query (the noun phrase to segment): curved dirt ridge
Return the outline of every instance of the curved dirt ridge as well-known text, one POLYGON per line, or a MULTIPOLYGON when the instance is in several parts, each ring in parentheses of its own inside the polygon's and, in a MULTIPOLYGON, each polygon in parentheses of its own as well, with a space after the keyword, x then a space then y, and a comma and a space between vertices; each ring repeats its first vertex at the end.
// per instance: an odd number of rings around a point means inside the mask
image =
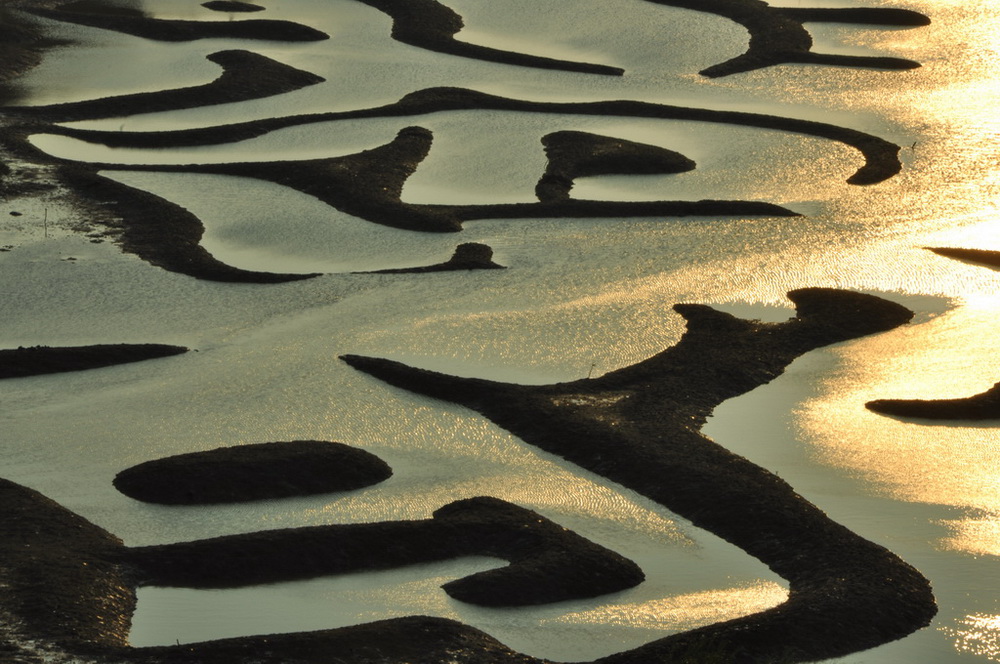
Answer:
POLYGON ((812 52, 813 40, 802 21, 830 21, 915 27, 929 24, 927 16, 908 10, 881 8, 872 10, 851 8, 821 9, 772 7, 762 0, 646 0, 654 3, 716 14, 742 25, 751 34, 747 52, 724 62, 707 68, 699 72, 702 76, 717 78, 783 64, 809 64, 903 70, 920 67, 920 63, 902 58, 821 54, 812 52))
POLYGON ((234 21, 200 21, 157 19, 131 12, 113 13, 95 13, 58 8, 24 7, 24 11, 44 18, 118 32, 156 41, 179 42, 206 39, 237 39, 282 42, 309 42, 329 39, 329 35, 308 26, 288 21, 261 19, 250 19, 234 21))
POLYGON ((728 661, 806 662, 840 656, 901 638, 927 625, 937 611, 929 583, 920 573, 885 548, 864 539, 830 519, 777 476, 724 449, 698 432, 716 404, 776 378, 795 357, 821 346, 895 328, 912 318, 909 310, 876 297, 826 289, 805 289, 789 292, 798 314, 780 325, 741 320, 701 305, 675 305, 674 309, 688 320, 687 330, 677 345, 645 361, 598 378, 544 386, 525 386, 449 376, 382 359, 350 355, 341 358, 355 368, 400 388, 470 407, 527 442, 643 494, 755 556, 790 583, 790 597, 784 604, 763 612, 654 641, 635 650, 604 658, 601 662, 637 664, 720 650, 728 661))
POLYGON ((706 216, 799 216, 785 207, 756 201, 657 201, 629 202, 559 199, 529 203, 444 205, 405 203, 401 198, 404 183, 429 152, 433 139, 432 133, 423 127, 408 127, 399 131, 395 139, 388 144, 346 156, 294 161, 225 163, 221 164, 145 165, 92 164, 93 169, 216 174, 260 179, 282 185, 312 196, 336 209, 374 223, 406 230, 429 232, 458 232, 465 221, 486 219, 659 217, 706 216))
POLYGON ((846 182, 857 185, 871 185, 888 179, 900 172, 899 146, 871 134, 826 123, 755 113, 703 109, 629 100, 582 102, 537 102, 513 99, 462 88, 440 87, 420 90, 406 95, 396 102, 375 108, 280 117, 204 128, 163 132, 112 132, 48 126, 42 132, 35 128, 32 133, 52 133, 112 147, 150 148, 217 145, 250 139, 279 129, 310 124, 369 118, 408 117, 451 111, 489 110, 564 115, 609 116, 728 124, 802 134, 839 142, 859 151, 866 161, 846 182))
POLYGON ((962 398, 929 400, 917 399, 881 399, 869 401, 865 405, 868 409, 881 414, 901 417, 934 420, 1000 420, 1000 382, 986 391, 969 397, 962 398))
POLYGON ((527 509, 487 496, 448 503, 427 520, 311 527, 258 532, 175 544, 129 548, 104 530, 28 488, 0 478, 0 557, 0 599, 10 620, 0 621, 0 653, 19 653, 21 638, 48 652, 50 662, 85 657, 88 661, 162 663, 244 662, 245 649, 268 645, 255 653, 255 662, 328 662, 333 652, 342 662, 370 662, 372 652, 382 661, 405 663, 434 635, 429 652, 462 652, 478 661, 519 662, 538 661, 514 653, 478 630, 447 620, 419 617, 319 632, 243 638, 164 648, 132 648, 127 645, 130 618, 136 606, 135 588, 144 585, 221 588, 286 581, 472 556, 489 556, 507 560, 511 564, 447 582, 442 588, 457 600, 493 607, 523 606, 591 597, 632 587, 643 580, 642 571, 628 559, 593 543, 527 509), (403 629, 407 625, 421 625, 423 639, 403 629), (356 646, 341 650, 346 640, 356 646))
POLYGON ((356 0, 390 15, 393 21, 391 36, 400 42, 439 53, 503 64, 580 73, 620 76, 624 73, 623 69, 606 65, 563 60, 492 48, 460 41, 454 38, 464 27, 462 16, 436 0, 356 0))
POLYGON ((12 349, 0 349, 0 379, 18 378, 101 368, 173 356, 189 352, 187 348, 173 345, 151 344, 97 344, 93 345, 60 347, 40 346, 12 349))
POLYGON ((367 451, 336 442, 295 440, 291 441, 238 445, 176 455, 150 460, 118 472, 113 481, 115 488, 131 498, 145 502, 172 505, 198 505, 258 501, 335 492, 353 491, 380 483, 392 476, 392 470, 386 462, 367 451))
POLYGON ((216 80, 203 85, 155 92, 131 94, 85 101, 39 106, 8 106, 3 108, 4 112, 51 122, 67 122, 112 117, 119 117, 160 111, 177 110, 259 99, 286 93, 323 82, 323 77, 280 63, 265 56, 243 50, 227 50, 210 54, 205 58, 219 65, 224 71, 216 80))

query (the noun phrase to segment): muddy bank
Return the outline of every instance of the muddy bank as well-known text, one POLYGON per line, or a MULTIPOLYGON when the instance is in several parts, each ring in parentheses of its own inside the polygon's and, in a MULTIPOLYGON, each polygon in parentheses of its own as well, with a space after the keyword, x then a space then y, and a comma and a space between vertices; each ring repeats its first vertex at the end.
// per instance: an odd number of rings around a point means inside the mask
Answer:
POLYGON ((563 199, 534 203, 443 205, 405 203, 401 198, 404 184, 430 151, 433 135, 423 127, 408 127, 401 130, 392 142, 376 148, 345 156, 296 161, 171 165, 140 165, 90 164, 90 168, 101 170, 202 173, 254 178, 276 183, 310 195, 341 211, 374 223, 406 230, 429 232, 458 232, 465 221, 485 219, 665 217, 702 216, 799 216, 782 206, 752 201, 675 201, 619 202, 563 199))
POLYGON ((310 124, 367 118, 410 117, 439 112, 485 110, 566 115, 626 117, 728 124, 802 134, 839 142, 860 151, 866 162, 848 179, 849 183, 859 185, 877 184, 900 172, 899 146, 870 134, 825 123, 754 113, 702 109, 628 100, 588 102, 536 102, 513 99, 461 88, 443 87, 425 89, 406 95, 392 104, 368 109, 281 117, 212 127, 166 132, 122 132, 92 131, 53 126, 47 127, 45 131, 111 147, 151 148, 213 145, 250 139, 279 129, 310 124))
POLYGON ((356 490, 382 482, 392 475, 392 470, 385 462, 368 452, 339 443, 318 441, 291 441, 234 446, 173 456, 149 461, 121 471, 113 480, 114 486, 125 495, 146 502, 165 504, 186 505, 243 502, 356 490))
POLYGON ((929 18, 914 11, 881 8, 877 9, 807 9, 772 7, 760 0, 647 0, 654 3, 716 14, 742 25, 750 34, 749 46, 744 54, 702 70, 700 75, 716 78, 783 64, 812 64, 897 70, 913 69, 921 66, 917 62, 901 58, 819 54, 812 52, 813 39, 803 25, 804 21, 844 22, 914 27, 929 24, 929 18))
POLYGON ((943 247, 928 247, 927 249, 939 255, 980 265, 996 269, 1000 269, 1000 251, 965 248, 943 247))
POLYGON ((781 479, 699 434, 700 429, 716 404, 775 379, 794 358, 817 347, 897 327, 911 319, 910 311, 878 298, 828 289, 805 289, 789 293, 798 314, 786 323, 772 324, 741 320, 700 305, 675 305, 689 325, 679 344, 645 361, 598 378, 544 386, 526 386, 455 377, 413 368, 384 359, 344 356, 346 363, 393 385, 471 408, 527 442, 641 493, 755 556, 790 583, 790 600, 774 609, 669 637, 602 660, 611 663, 666 661, 686 653, 721 648, 729 661, 812 661, 844 655, 903 637, 928 624, 937 610, 927 579, 889 551, 834 522, 781 479))
POLYGON ((462 661, 518 663, 539 661, 514 652, 478 630, 447 620, 423 617, 407 618, 327 631, 242 638, 171 647, 128 648, 127 634, 135 603, 135 587, 147 584, 223 588, 386 568, 471 555, 502 558, 511 564, 449 582, 443 588, 454 598, 487 606, 516 606, 590 597, 631 587, 642 581, 642 572, 634 563, 567 530, 530 511, 494 498, 471 498, 444 506, 429 520, 304 528, 262 532, 170 545, 127 548, 118 539, 34 491, 0 479, 0 550, 5 564, 0 569, 0 599, 11 620, 0 624, 0 651, 15 657, 38 650, 49 653, 47 661, 63 661, 82 656, 92 661, 193 664, 243 662, 249 652, 257 662, 353 662, 462 661))
POLYGON ((562 60, 491 48, 460 41, 454 37, 465 26, 462 17, 451 9, 435 0, 357 0, 389 15, 393 21, 391 36, 400 42, 439 53, 503 64, 580 73, 620 76, 625 72, 621 68, 598 64, 562 60))
POLYGON ((79 371, 172 356, 188 352, 188 348, 161 344, 102 344, 76 347, 56 347, 40 346, 0 350, 0 379, 25 377, 65 372, 79 371))
POLYGON ((100 206, 108 214, 99 220, 123 250, 157 267, 201 279, 231 283, 268 284, 284 283, 317 277, 320 273, 290 274, 250 271, 233 267, 219 261, 200 245, 205 228, 200 219, 182 207, 150 193, 124 185, 99 175, 93 169, 69 165, 59 170, 60 177, 71 187, 73 195, 92 205, 100 206))
POLYGON ((870 401, 865 404, 868 409, 881 414, 901 417, 937 420, 985 420, 1000 419, 1000 382, 983 393, 963 398, 930 400, 912 399, 882 399, 870 401))
POLYGON ((298 42, 309 42, 329 39, 329 35, 308 26, 288 21, 257 19, 233 21, 197 21, 154 19, 135 11, 117 10, 97 2, 96 11, 86 11, 91 3, 71 3, 55 9, 28 7, 23 10, 38 16, 54 20, 119 32, 156 41, 179 42, 206 39, 229 39, 298 42))
POLYGON ((261 55, 242 50, 227 50, 207 55, 208 60, 219 65, 224 70, 220 77, 205 85, 146 93, 131 94, 85 101, 39 106, 7 106, 2 110, 6 113, 53 122, 65 122, 112 117, 122 117, 136 114, 184 109, 259 99, 289 92, 322 82, 322 77, 283 64, 261 55))
POLYGON ((689 171, 695 168, 695 162, 676 152, 661 147, 578 131, 562 131, 544 135, 542 141, 548 161, 546 171, 536 186, 536 196, 542 203, 568 199, 575 180, 581 177, 608 175, 672 174, 689 171))
POLYGON ((424 273, 490 269, 507 269, 493 261, 493 249, 487 245, 479 243, 464 243, 457 246, 452 256, 445 262, 428 266, 424 266, 404 268, 394 268, 364 272, 359 272, 356 274, 420 274, 424 273))

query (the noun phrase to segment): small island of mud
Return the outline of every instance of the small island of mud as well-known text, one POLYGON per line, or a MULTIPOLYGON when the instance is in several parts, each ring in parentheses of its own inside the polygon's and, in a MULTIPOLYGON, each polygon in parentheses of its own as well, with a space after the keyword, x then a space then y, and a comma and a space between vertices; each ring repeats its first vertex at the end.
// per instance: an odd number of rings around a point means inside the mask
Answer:
POLYGON ((114 486, 125 495, 141 501, 164 504, 187 505, 255 501, 361 489, 383 481, 392 475, 391 467, 379 458, 363 450, 339 443, 316 441, 292 441, 234 446, 184 454, 148 461, 120 472, 114 479, 114 486))
POLYGON ((1000 419, 1000 382, 988 390, 979 394, 963 398, 930 400, 914 399, 880 399, 867 402, 865 406, 870 410, 882 414, 900 417, 936 420, 985 420, 1000 419))
POLYGON ((80 371, 177 355, 188 352, 187 348, 178 346, 159 344, 100 344, 95 345, 72 347, 59 347, 39 346, 0 350, 0 379, 17 378, 65 372, 80 371))

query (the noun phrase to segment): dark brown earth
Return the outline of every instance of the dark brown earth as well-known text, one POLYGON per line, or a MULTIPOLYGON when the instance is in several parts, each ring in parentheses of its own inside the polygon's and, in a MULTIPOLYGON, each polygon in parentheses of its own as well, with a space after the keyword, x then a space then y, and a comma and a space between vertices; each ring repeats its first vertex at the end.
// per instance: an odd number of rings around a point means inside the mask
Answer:
POLYGON ((405 203, 401 198, 404 184, 429 152, 433 138, 430 131, 421 127, 408 127, 401 130, 393 142, 352 155, 297 161, 225 163, 221 164, 153 165, 90 164, 90 169, 204 173, 254 178, 276 183, 308 194, 339 210, 374 223, 407 230, 427 232, 458 232, 466 221, 482 219, 589 218, 715 216, 799 216, 780 206, 754 201, 669 201, 627 202, 566 199, 531 203, 444 205, 405 203))
POLYGON ((318 441, 291 441, 233 446, 179 455, 148 461, 121 471, 114 479, 114 486, 125 495, 144 502, 183 505, 242 502, 356 490, 382 482, 393 474, 390 467, 382 460, 366 451, 339 443, 318 441))
POLYGON ((176 42, 203 39, 229 39, 298 42, 308 42, 328 39, 329 35, 304 25, 293 22, 261 19, 233 21, 196 21, 153 19, 138 12, 116 9, 110 12, 105 4, 98 2, 73 3, 57 9, 25 8, 33 14, 50 19, 120 32, 156 41, 176 42))
MULTIPOLYGON (((534 444, 641 492, 758 557, 790 582, 790 600, 775 609, 680 634, 601 660, 605 662, 703 661, 706 651, 726 662, 812 661, 845 654, 902 637, 928 623, 936 609, 927 580, 893 554, 834 523, 779 478, 705 439, 698 431, 715 404, 775 378, 792 359, 809 349, 904 324, 910 312, 875 298, 822 290, 793 291, 798 317, 781 325, 742 321, 699 305, 676 305, 689 327, 680 344, 643 363, 597 378, 550 386, 528 387, 442 376, 371 358, 349 357, 352 365, 402 386, 469 405, 534 444)), ((242 638, 172 647, 133 649, 126 645, 135 587, 156 575, 171 579, 183 557, 182 573, 214 579, 223 567, 244 581, 300 573, 311 565, 329 566, 330 545, 308 548, 334 531, 283 532, 136 550, 32 490, 0 479, 0 659, 31 664, 81 658, 113 663, 180 664, 345 662, 351 664, 426 662, 526 663, 540 661, 514 652, 478 630, 443 618, 412 617, 329 631, 242 638), (304 538, 301 550, 280 546, 287 536, 304 538)), ((420 91, 386 107, 163 134, 86 134, 110 145, 204 145, 250 137, 278 127, 356 117, 381 117, 476 109, 613 115, 724 122, 824 137, 851 145, 863 153, 867 163, 849 180, 857 185, 878 182, 899 172, 898 147, 873 136, 830 125, 754 114, 710 111, 628 101, 561 104, 526 102, 448 88, 420 91)), ((201 223, 160 200, 104 179, 85 166, 54 163, 24 147, 23 136, 44 131, 74 133, 3 111, 0 115, 0 149, 53 167, 82 198, 117 207, 121 243, 169 269, 232 280, 256 280, 215 262, 197 244, 201 223), (156 219, 163 211, 189 227, 176 235, 156 219)), ((703 72, 714 77, 784 62, 801 62, 908 67, 916 64, 892 59, 876 61, 810 54, 811 40, 799 21, 753 0, 650 0, 727 16, 751 30, 751 45, 746 55, 703 72)), ((562 531, 555 525, 491 498, 446 507, 427 522, 398 522, 353 529, 357 556, 408 557, 397 549, 404 531, 427 531, 438 541, 471 526, 477 544, 527 544, 504 531, 488 531, 497 520, 524 532, 562 531)), ((603 587, 602 564, 581 576, 580 560, 527 558, 490 576, 473 576, 448 591, 498 603, 532 601, 532 591, 545 588, 565 597, 603 587)), ((51 42, 7 8, 55 3, 8 0, 0 10, 0 85, 36 63, 51 42)), ((119 16, 115 30, 154 30, 156 39, 208 37, 204 26, 177 26, 139 16, 119 16)), ((447 41, 442 25, 418 26, 418 16, 397 13, 416 2, 380 2, 401 32, 447 41)), ((9 192, 21 186, 0 163, 1 185, 9 192)), ((289 28, 299 38, 321 38, 313 32, 289 28)), ((0 89, 0 100, 12 98, 10 86, 0 89)))
POLYGON ((176 355, 187 352, 188 348, 161 344, 104 344, 74 347, 59 347, 39 346, 0 350, 0 379, 17 378, 64 372, 86 370, 176 355))
POLYGON ((119 117, 166 110, 176 110, 258 99, 289 92, 325 81, 322 77, 288 66, 252 52, 241 50, 228 50, 210 54, 207 59, 221 66, 224 71, 219 78, 205 85, 156 92, 124 95, 87 101, 37 106, 7 106, 4 112, 52 122, 66 122, 109 117, 119 117))
POLYGON ((470 111, 480 110, 591 116, 613 116, 728 124, 795 133, 836 141, 858 150, 866 162, 846 181, 856 185, 870 185, 889 179, 900 171, 899 146, 870 134, 825 123, 753 113, 692 108, 628 100, 588 102, 535 102, 507 98, 466 89, 446 87, 420 90, 406 95, 398 101, 381 107, 348 111, 280 117, 221 126, 169 132, 123 132, 91 131, 55 126, 46 127, 45 132, 68 136, 113 147, 149 148, 212 145, 245 140, 287 127, 365 118, 406 117, 457 110, 470 111))
POLYGON ((927 249, 939 255, 980 265, 996 269, 1000 269, 1000 251, 965 248, 943 247, 928 247, 927 249))
POLYGON ((865 404, 868 409, 883 414, 901 417, 940 420, 979 420, 1000 419, 1000 382, 985 392, 970 397, 950 399, 929 400, 911 399, 882 399, 870 401, 865 404))
POLYGON ((719 661, 813 661, 839 656, 900 638, 926 625, 937 611, 929 583, 916 570, 884 548, 862 538, 834 522, 775 475, 731 453, 698 432, 716 404, 775 379, 794 358, 816 347, 894 328, 908 321, 912 314, 904 308, 875 297, 825 289, 804 289, 788 294, 797 307, 797 317, 779 325, 745 321, 700 305, 675 305, 689 325, 679 344, 641 363, 595 378, 544 386, 525 386, 449 376, 375 358, 344 356, 350 365, 398 387, 466 406, 533 445, 634 490, 747 551, 789 582, 789 601, 770 610, 662 639, 600 661, 632 664, 673 660, 684 653, 721 649, 727 656, 719 661))
POLYGON ((253 12, 264 11, 265 7, 235 0, 213 0, 208 2, 202 3, 203 6, 214 11, 225 12, 253 12))
POLYGON ((487 245, 478 243, 463 243, 458 246, 449 260, 443 263, 427 266, 404 268, 394 268, 358 273, 362 274, 415 274, 435 272, 447 272, 461 270, 506 269, 505 267, 494 262, 492 248, 487 245))
POLYGON ((696 166, 693 161, 676 152, 656 146, 578 131, 561 131, 545 135, 542 140, 548 160, 546 171, 536 186, 536 196, 543 203, 569 199, 574 181, 580 177, 607 175, 671 174, 693 170, 696 166))

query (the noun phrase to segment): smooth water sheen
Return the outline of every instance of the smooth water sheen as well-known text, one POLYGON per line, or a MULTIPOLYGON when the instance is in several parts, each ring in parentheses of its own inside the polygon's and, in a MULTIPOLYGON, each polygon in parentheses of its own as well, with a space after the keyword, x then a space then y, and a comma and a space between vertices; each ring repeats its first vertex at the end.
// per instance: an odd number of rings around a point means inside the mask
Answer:
MULTIPOLYGON (((684 323, 670 308, 675 302, 705 302, 747 317, 781 320, 791 315, 784 293, 797 287, 825 286, 877 292, 917 312, 910 327, 809 353, 776 381, 720 406, 704 433, 779 475, 841 523, 895 551, 931 579, 941 608, 935 623, 907 639, 842 659, 853 664, 1000 662, 1000 465, 996 422, 931 424, 883 417, 863 409, 869 399, 969 397, 1000 380, 996 358, 997 272, 931 254, 927 245, 1000 249, 1000 118, 1000 9, 990 0, 908 0, 902 5, 933 17, 929 28, 816 25, 817 51, 905 56, 925 65, 907 72, 787 65, 720 79, 701 79, 696 71, 743 52, 747 32, 715 16, 634 0, 450 2, 468 26, 459 38, 495 47, 626 67, 624 78, 523 69, 433 54, 390 40, 388 17, 351 0, 292 0, 268 7, 267 16, 309 23, 333 39, 304 45, 211 40, 166 46, 89 28, 57 27, 82 43, 56 52, 21 80, 22 103, 38 104, 205 83, 219 71, 204 55, 225 48, 248 48, 328 78, 324 84, 257 102, 78 123, 82 126, 127 131, 207 126, 263 117, 376 106, 426 86, 455 85, 526 99, 559 101, 633 99, 815 119, 867 131, 902 145, 903 173, 871 188, 844 183, 862 162, 855 150, 813 137, 702 123, 489 112, 458 112, 294 127, 238 144, 156 151, 111 150, 45 134, 32 138, 41 149, 70 159, 128 164, 277 160, 348 154, 386 143, 403 127, 418 124, 434 131, 434 147, 404 188, 404 200, 422 203, 530 201, 546 162, 540 138, 553 130, 576 129, 659 145, 691 156, 699 168, 684 175, 586 178, 573 189, 578 198, 625 200, 736 198, 779 202, 804 217, 474 221, 460 234, 426 235, 372 225, 273 184, 220 176, 109 171, 106 175, 174 201, 204 219, 206 248, 227 263, 246 269, 330 273, 317 279, 271 287, 210 283, 163 271, 65 230, 74 216, 41 200, 19 204, 25 216, 0 218, 2 284, 0 346, 166 341, 196 348, 186 356, 94 371, 0 382, 3 476, 39 490, 137 546, 298 525, 427 518, 435 508, 462 497, 492 495, 524 505, 639 562, 649 581, 615 596, 528 609, 487 610, 452 601, 439 588, 441 583, 497 563, 480 559, 233 591, 142 589, 132 637, 135 645, 170 644, 245 634, 324 628, 417 613, 451 617, 478 626, 518 650, 558 660, 597 658, 667 634, 770 607, 786 597, 784 583, 751 557, 629 491, 529 447, 472 412, 386 386, 337 361, 344 352, 382 356, 452 373, 526 383, 548 383, 602 373, 637 362, 676 342, 684 323), (339 440, 377 453, 395 469, 390 481, 359 492, 237 506, 173 508, 136 503, 110 486, 116 472, 147 459, 228 445, 294 439, 339 440), (461 241, 489 243, 506 271, 420 275, 354 275, 350 272, 441 262, 461 241)), ((142 6, 163 17, 225 20, 190 1, 148 0, 142 6)), ((831 0, 809 6, 882 6, 878 0, 831 0)))

